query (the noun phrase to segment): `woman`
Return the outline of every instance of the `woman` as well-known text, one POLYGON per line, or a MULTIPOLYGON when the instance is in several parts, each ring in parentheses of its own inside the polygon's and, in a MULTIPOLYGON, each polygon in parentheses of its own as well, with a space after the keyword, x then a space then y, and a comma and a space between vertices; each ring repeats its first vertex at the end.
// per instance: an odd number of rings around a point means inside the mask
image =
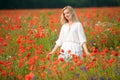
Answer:
POLYGON ((59 37, 56 42, 56 44, 52 51, 48 54, 51 55, 61 46, 61 50, 60 54, 61 53, 58 57, 58 59, 60 58, 64 58, 66 61, 72 58, 71 54, 74 54, 81 57, 82 59, 82 55, 83 51, 82 51, 84 48, 84 51, 88 56, 89 54, 86 44, 86 37, 84 33, 84 31, 82 25, 79 21, 77 16, 74 10, 71 6, 68 6, 64 7, 62 11, 61 18, 62 27, 60 32, 59 37))

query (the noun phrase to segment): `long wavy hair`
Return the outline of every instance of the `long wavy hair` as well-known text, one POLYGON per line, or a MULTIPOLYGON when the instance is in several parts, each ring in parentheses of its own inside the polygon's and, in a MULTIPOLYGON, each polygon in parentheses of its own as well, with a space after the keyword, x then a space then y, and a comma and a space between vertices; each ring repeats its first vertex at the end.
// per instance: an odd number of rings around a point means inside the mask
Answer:
POLYGON ((78 22, 79 20, 74 9, 70 6, 65 6, 62 10, 61 18, 60 22, 61 20, 61 24, 64 24, 68 22, 69 21, 65 18, 64 14, 64 10, 68 9, 70 13, 72 16, 71 17, 73 22, 78 22))

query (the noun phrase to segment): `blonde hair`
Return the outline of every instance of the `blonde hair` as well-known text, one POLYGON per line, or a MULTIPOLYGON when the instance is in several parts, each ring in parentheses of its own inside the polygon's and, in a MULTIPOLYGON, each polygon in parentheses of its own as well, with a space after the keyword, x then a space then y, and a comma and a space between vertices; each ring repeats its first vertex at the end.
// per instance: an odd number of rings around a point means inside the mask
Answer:
POLYGON ((61 20, 61 24, 64 24, 68 22, 68 21, 64 16, 64 10, 68 9, 69 10, 71 15, 72 15, 72 21, 76 22, 80 21, 79 20, 74 9, 70 6, 65 6, 62 10, 61 18, 60 22, 61 20))

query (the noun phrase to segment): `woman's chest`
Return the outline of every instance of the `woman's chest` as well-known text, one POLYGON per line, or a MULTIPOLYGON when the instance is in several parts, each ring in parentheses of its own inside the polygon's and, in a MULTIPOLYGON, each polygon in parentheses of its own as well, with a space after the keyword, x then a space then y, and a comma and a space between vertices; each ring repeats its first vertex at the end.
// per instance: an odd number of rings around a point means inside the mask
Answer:
POLYGON ((70 35, 77 33, 78 29, 77 30, 77 26, 66 26, 64 30, 64 34, 65 36, 70 35))

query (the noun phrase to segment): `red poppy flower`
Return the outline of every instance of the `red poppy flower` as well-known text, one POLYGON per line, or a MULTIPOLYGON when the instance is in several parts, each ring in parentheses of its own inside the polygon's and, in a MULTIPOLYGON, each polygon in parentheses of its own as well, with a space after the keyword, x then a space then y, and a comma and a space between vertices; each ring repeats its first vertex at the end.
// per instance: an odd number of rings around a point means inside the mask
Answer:
POLYGON ((85 58, 87 55, 84 53, 81 55, 85 58))
POLYGON ((64 58, 62 58, 58 59, 62 62, 64 62, 64 58))
POLYGON ((60 52, 64 53, 64 50, 62 48, 60 52))
POLYGON ((71 66, 70 69, 72 72, 74 70, 74 66, 71 66))

